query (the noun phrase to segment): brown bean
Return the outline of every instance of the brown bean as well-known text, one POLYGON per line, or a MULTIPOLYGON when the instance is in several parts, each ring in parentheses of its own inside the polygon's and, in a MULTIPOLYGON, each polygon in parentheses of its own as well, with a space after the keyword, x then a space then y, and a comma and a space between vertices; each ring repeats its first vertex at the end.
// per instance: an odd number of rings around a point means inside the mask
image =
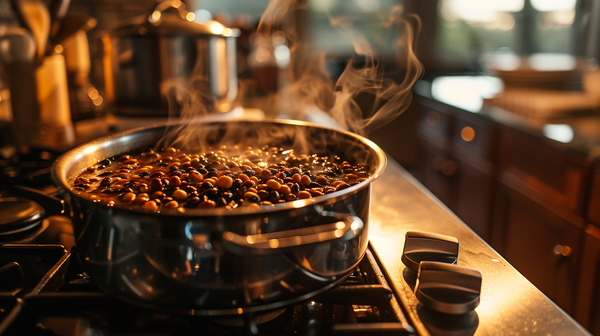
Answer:
POLYGON ((149 177, 151 179, 155 178, 159 178, 165 175, 162 171, 156 171, 152 173, 151 174, 149 177))
POLYGON ((151 200, 152 201, 147 201, 143 204, 143 208, 146 210, 151 211, 155 211, 159 208, 158 207, 157 203, 151 200))
POLYGON ((162 191, 163 189, 163 185, 160 178, 155 177, 150 181, 150 185, 153 191, 162 191))
POLYGON ((227 190, 231 187, 233 183, 233 179, 231 177, 227 176, 220 176, 216 182, 216 185, 221 188, 225 190, 227 190))
POLYGON ((122 199, 126 202, 130 202, 134 200, 136 197, 136 196, 133 192, 129 192, 125 194, 122 199))
POLYGON ((138 190, 142 193, 146 193, 150 191, 150 189, 148 185, 144 183, 138 186, 138 190))
POLYGON ((308 187, 312 182, 309 176, 307 175, 303 175, 301 178, 301 183, 306 187, 308 187))
POLYGON ((181 201, 185 200, 188 196, 188 195, 184 190, 178 189, 177 191, 176 189, 172 196, 175 200, 180 201, 181 201))
POLYGON ((318 176, 315 181, 316 182, 322 185, 326 185, 329 184, 329 180, 326 177, 322 176, 318 176))
POLYGON ((197 207, 200 208, 212 208, 216 207, 216 203, 215 202, 211 200, 206 200, 208 201, 204 201, 200 203, 199 203, 197 207))
POLYGON ((341 190, 349 187, 351 186, 347 183, 343 182, 344 183, 341 183, 336 186, 336 190, 341 190))
POLYGON ((169 185, 175 187, 179 187, 181 184, 181 178, 180 180, 179 176, 171 176, 169 179, 169 185))
POLYGON ((260 179, 266 180, 270 179, 272 176, 271 172, 268 170, 266 169, 262 171, 260 177, 262 178, 260 179))
POLYGON ((298 198, 301 199, 307 199, 312 197, 311 193, 307 191, 300 191, 298 194, 298 198))
POLYGON ((281 183, 275 180, 271 179, 267 181, 266 184, 267 187, 273 190, 279 190, 281 187, 281 183))

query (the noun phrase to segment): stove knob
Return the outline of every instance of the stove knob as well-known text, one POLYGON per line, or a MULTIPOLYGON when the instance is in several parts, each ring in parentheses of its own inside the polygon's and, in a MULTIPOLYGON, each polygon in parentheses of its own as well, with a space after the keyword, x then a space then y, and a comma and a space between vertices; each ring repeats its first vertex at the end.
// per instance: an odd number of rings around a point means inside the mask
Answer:
POLYGON ((417 298, 425 307, 442 313, 451 314, 464 314, 470 312, 479 305, 482 280, 482 276, 480 272, 474 269, 465 267, 435 262, 422 262, 419 267, 417 282, 415 288, 415 294, 417 298))
POLYGON ((450 264, 456 264, 458 256, 458 252, 459 246, 457 238, 433 233, 413 231, 408 231, 406 235, 403 253, 401 259, 407 268, 415 272, 419 271, 419 264, 423 261, 427 261, 440 262, 450 264))

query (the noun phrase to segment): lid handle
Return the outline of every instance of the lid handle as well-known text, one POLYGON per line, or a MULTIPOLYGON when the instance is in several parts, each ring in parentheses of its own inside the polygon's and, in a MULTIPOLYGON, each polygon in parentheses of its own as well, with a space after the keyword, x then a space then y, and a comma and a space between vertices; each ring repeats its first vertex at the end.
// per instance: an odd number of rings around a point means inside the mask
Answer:
POLYGON ((179 0, 168 0, 162 2, 158 4, 151 14, 149 15, 148 20, 151 23, 155 25, 159 25, 162 18, 162 14, 165 10, 173 8, 178 10, 179 16, 183 19, 187 21, 193 21, 195 17, 194 13, 187 11, 185 4, 179 0))

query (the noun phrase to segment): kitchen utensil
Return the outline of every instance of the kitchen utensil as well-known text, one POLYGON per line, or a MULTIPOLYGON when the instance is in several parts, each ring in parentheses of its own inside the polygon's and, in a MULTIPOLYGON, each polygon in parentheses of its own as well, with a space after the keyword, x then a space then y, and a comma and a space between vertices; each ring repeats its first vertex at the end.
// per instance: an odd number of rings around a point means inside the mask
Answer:
POLYGON ((203 24, 193 22, 193 13, 187 11, 182 1, 167 1, 160 4, 148 15, 123 22, 115 29, 103 35, 105 92, 108 100, 114 103, 115 115, 151 117, 168 116, 170 103, 172 112, 176 114, 183 104, 196 110, 204 109, 208 112, 226 112, 230 110, 237 95, 237 79, 235 41, 237 30, 227 28, 214 20, 203 24))
POLYGON ((272 309, 303 300, 334 286, 345 278, 362 257, 367 246, 371 182, 379 176, 385 167, 386 159, 382 150, 369 140, 351 133, 294 121, 239 122, 201 123, 197 132, 206 132, 213 145, 237 143, 259 147, 268 142, 272 145, 291 146, 294 140, 310 139, 315 153, 331 153, 369 166, 371 175, 368 180, 343 190, 318 197, 279 204, 271 207, 240 207, 231 210, 220 208, 150 213, 141 210, 107 206, 93 202, 71 189, 72 183, 82 170, 103 159, 153 146, 164 134, 166 126, 139 129, 99 139, 73 149, 57 159, 52 169, 53 179, 60 188, 67 190, 73 211, 74 228, 80 260, 93 279, 103 290, 122 299, 153 308, 188 314, 207 315, 238 314, 272 309), (272 141, 267 140, 264 135, 271 135, 272 141), (231 135, 230 139, 223 138, 223 134, 231 135))
POLYGON ((39 0, 18 0, 17 5, 27 26, 31 31, 37 45, 37 59, 43 59, 50 30, 50 15, 47 8, 43 2, 39 0))
POLYGON ((14 17, 19 26, 24 28, 28 30, 30 30, 28 23, 25 18, 22 12, 19 4, 20 0, 9 0, 10 6, 14 15, 14 17))
POLYGON ((55 36, 50 43, 52 43, 51 48, 52 48, 56 45, 61 44, 64 40, 78 32, 80 30, 87 32, 96 26, 97 20, 94 18, 85 14, 72 12, 66 14, 62 20, 59 28, 55 36))
POLYGON ((0 36, 0 61, 7 64, 11 64, 17 62, 24 63, 33 61, 37 52, 36 43, 31 34, 27 29, 19 27, 9 27, 4 35, 0 36))
POLYGON ((71 120, 65 62, 64 57, 58 53, 43 58, 40 62, 26 62, 14 63, 5 68, 11 93, 11 103, 13 111, 13 121, 15 141, 17 145, 62 150, 72 147, 75 139, 73 124, 71 120))
POLYGON ((52 40, 56 36, 59 30, 62 23, 62 19, 66 16, 71 0, 51 0, 49 4, 49 12, 51 20, 51 24, 50 37, 52 40))

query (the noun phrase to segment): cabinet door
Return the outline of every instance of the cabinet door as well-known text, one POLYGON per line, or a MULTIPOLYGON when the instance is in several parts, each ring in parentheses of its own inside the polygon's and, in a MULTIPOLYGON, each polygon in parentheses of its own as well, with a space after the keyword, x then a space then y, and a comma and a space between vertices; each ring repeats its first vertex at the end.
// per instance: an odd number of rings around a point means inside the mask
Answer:
POLYGON ((539 191, 559 205, 563 206, 578 216, 584 216, 585 196, 590 174, 590 163, 584 159, 550 147, 542 145, 527 137, 506 133, 501 136, 501 168, 516 177, 524 184, 539 191))
POLYGON ((588 206, 588 219, 595 225, 600 228, 600 167, 596 167, 594 171, 593 177, 593 181, 592 183, 590 200, 588 206))
POLYGON ((457 158, 453 158, 457 165, 455 196, 456 198, 456 208, 455 213, 484 240, 489 241, 490 237, 490 228, 493 188, 494 186, 494 178, 490 175, 468 162, 457 158))
POLYGON ((456 172, 456 165, 453 161, 449 160, 449 155, 442 149, 421 138, 419 145, 419 164, 420 166, 419 171, 420 181, 437 197, 452 210, 454 210, 455 198, 451 197, 452 179, 456 172))
POLYGON ((600 229, 590 225, 586 230, 582 250, 579 279, 577 289, 577 303, 574 316, 582 325, 595 335, 600 335, 600 229))
POLYGON ((504 240, 501 254, 521 273, 553 301, 568 313, 572 311, 571 307, 573 300, 576 275, 576 257, 581 234, 581 227, 569 221, 529 198, 505 185, 500 185, 498 194, 497 221, 493 224, 504 229, 504 240))

